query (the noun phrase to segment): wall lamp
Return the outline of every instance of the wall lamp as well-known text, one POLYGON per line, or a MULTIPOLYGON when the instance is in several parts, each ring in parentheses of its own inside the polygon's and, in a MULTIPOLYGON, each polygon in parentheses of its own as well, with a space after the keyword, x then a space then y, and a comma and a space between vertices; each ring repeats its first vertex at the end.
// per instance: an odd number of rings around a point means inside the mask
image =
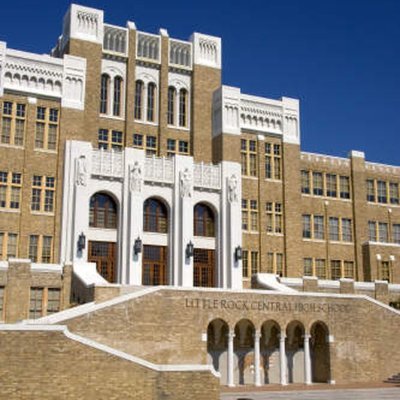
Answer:
POLYGON ((86 237, 83 232, 79 235, 77 245, 79 253, 80 252, 84 249, 85 249, 86 245, 86 237))
POLYGON ((194 245, 191 241, 187 244, 186 249, 186 257, 189 258, 193 256, 194 254, 194 245))
POLYGON ((239 262, 237 261, 242 260, 242 250, 241 246, 237 246, 235 249, 234 254, 235 262, 239 262))
POLYGON ((136 255, 142 252, 142 241, 139 236, 137 238, 134 243, 133 250, 135 255, 136 255))

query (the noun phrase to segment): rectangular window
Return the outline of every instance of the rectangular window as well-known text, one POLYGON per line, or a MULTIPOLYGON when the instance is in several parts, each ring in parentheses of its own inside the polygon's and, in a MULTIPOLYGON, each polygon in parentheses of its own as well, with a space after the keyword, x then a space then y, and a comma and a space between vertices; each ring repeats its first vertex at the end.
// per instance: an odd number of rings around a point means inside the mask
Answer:
POLYGON ((0 232, 0 259, 6 260, 9 258, 15 258, 17 257, 18 235, 14 233, 0 232))
POLYGON ((257 200, 250 200, 250 227, 251 231, 258 231, 258 205, 257 200))
POLYGON ((319 172, 313 172, 313 194, 317 196, 323 196, 323 174, 319 172))
POLYGON ((388 242, 388 224, 386 223, 379 222, 378 224, 379 240, 377 241, 381 242, 386 243, 388 242))
POLYGON ((39 235, 30 235, 29 242, 29 254, 28 256, 31 261, 35 263, 38 261, 38 257, 39 239, 39 235))
POLYGON ((145 149, 147 157, 148 156, 156 155, 157 151, 157 138, 154 136, 148 136, 147 134, 146 139, 146 144, 145 149))
POLYGON ((266 228, 267 232, 272 233, 279 234, 283 232, 283 228, 282 227, 283 223, 282 208, 282 204, 278 203, 268 202, 266 205, 266 228))
POLYGON ((188 142, 183 140, 179 140, 179 153, 182 154, 189 154, 189 146, 188 142))
POLYGON ((267 273, 274 273, 274 253, 270 252, 268 252, 267 255, 267 273))
POLYGON ((1 110, 2 112, 1 123, 2 121, 1 128, 0 143, 5 144, 9 144, 17 146, 23 146, 24 142, 25 127, 26 105, 24 104, 17 103, 5 101, 1 110))
POLYGON ((60 311, 60 294, 61 292, 59 288, 48 288, 47 309, 47 315, 50 315, 59 311, 60 311))
POLYGON ((341 261, 339 260, 331 260, 330 265, 331 263, 331 279, 334 280, 339 280, 341 277, 341 261))
POLYGON ((242 273, 243 277, 247 278, 249 275, 249 269, 248 256, 248 252, 247 250, 243 250, 242 253, 242 273))
POLYGON ((397 244, 400 244, 400 224, 393 224, 392 229, 393 242, 397 244))
POLYGON ((167 139, 167 156, 174 156, 172 155, 176 154, 176 140, 174 139, 167 139))
POLYGON ((386 182, 384 181, 377 181, 377 197, 378 203, 387 203, 387 191, 386 182))
POLYGON ((59 109, 49 108, 39 106, 36 111, 35 138, 35 149, 45 149, 55 151, 57 147, 58 134, 59 124, 59 109))
POLYGON ((15 209, 20 209, 22 178, 21 173, 10 172, 0 171, 0 208, 15 209))
POLYGON ((342 224, 342 241, 347 242, 352 242, 353 238, 352 237, 352 219, 342 218, 341 222, 342 224))
POLYGON ((381 275, 380 279, 382 280, 386 280, 387 282, 391 282, 390 273, 390 265, 389 261, 381 261, 381 275))
POLYGON ((390 203, 393 204, 399 204, 399 187, 398 183, 395 183, 391 182, 389 187, 390 189, 390 203))
POLYGON ((48 236, 43 236, 42 241, 41 263, 50 263, 52 259, 52 237, 48 236))
POLYGON ((329 239, 332 241, 339 241, 339 219, 335 217, 330 217, 329 220, 329 239))
POLYGON ((30 301, 29 318, 32 319, 40 318, 42 316, 43 306, 43 288, 32 287, 30 290, 30 301))
POLYGON ((242 199, 242 230, 258 231, 258 207, 257 200, 252 200, 248 201, 247 199, 242 199))
POLYGON ((340 186, 340 198, 345 199, 349 199, 350 197, 350 180, 348 176, 340 176, 339 180, 340 186))
POLYGON ((283 276, 283 255, 282 253, 278 253, 268 252, 267 255, 267 272, 276 274, 280 276, 283 276))
POLYGON ((276 274, 282 277, 283 275, 283 254, 281 253, 276 253, 276 274))
POLYGON ((281 173, 282 169, 281 162, 282 164, 281 155, 282 157, 281 150, 281 145, 276 143, 275 144, 271 143, 265 143, 265 178, 268 179, 282 180, 281 173))
POLYGON ((248 220, 248 200, 246 199, 242 199, 242 230, 248 231, 247 230, 249 229, 248 220))
POLYGON ((303 228, 303 238, 311 238, 311 215, 304 215, 302 216, 303 228))
POLYGON ((256 141, 245 139, 241 139, 241 161, 242 175, 251 176, 257 176, 257 150, 256 141))
POLYGON ((368 233, 369 241, 376 242, 377 240, 376 223, 373 221, 368 221, 368 233))
POLYGON ((313 262, 312 258, 304 258, 303 263, 303 275, 306 276, 313 276, 313 262))
POLYGON ((32 186, 31 211, 37 211, 49 213, 54 211, 55 185, 55 177, 48 177, 44 176, 34 175, 32 179, 32 186))
POLYGON ((301 192, 305 194, 310 194, 310 175, 309 171, 302 170, 301 173, 301 192))
POLYGON ((352 261, 344 261, 344 278, 347 278, 354 279, 354 262, 352 261))
POLYGON ((5 234, 4 232, 0 232, 0 260, 3 260, 6 252, 5 249, 5 245, 6 241, 5 238, 5 234))
POLYGON ((375 202, 375 191, 374 180, 370 180, 370 179, 366 181, 367 187, 367 201, 370 202, 375 202))
POLYGON ((329 197, 337 197, 337 176, 334 174, 326 174, 326 195, 329 197))
POLYGON ((315 266, 316 276, 320 279, 326 279, 326 268, 325 259, 316 259, 315 262, 315 266))
POLYGON ((3 315, 4 311, 4 298, 5 288, 4 286, 0 286, 0 321, 3 321, 4 319, 3 315))
POLYGON ((315 215, 314 218, 314 239, 324 239, 324 217, 322 216, 315 215))
POLYGON ((98 134, 98 148, 101 149, 108 150, 112 149, 118 151, 122 151, 123 145, 123 132, 114 130, 103 129, 99 129, 98 134))
POLYGON ((253 275, 258 273, 259 272, 258 259, 258 252, 256 251, 251 251, 251 274, 253 275))

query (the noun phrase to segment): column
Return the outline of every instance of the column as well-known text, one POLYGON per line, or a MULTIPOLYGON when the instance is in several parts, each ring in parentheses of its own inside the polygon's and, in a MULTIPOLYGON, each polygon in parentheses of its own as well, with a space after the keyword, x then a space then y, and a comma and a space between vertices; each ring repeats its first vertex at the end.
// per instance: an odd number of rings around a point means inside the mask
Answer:
POLYGON ((229 333, 228 334, 228 369, 227 374, 228 386, 231 387, 235 386, 234 383, 234 339, 235 335, 234 331, 230 329, 229 333))
POLYGON ((305 384, 309 385, 312 384, 311 367, 310 345, 310 339, 311 335, 309 334, 305 334, 304 337, 304 368, 305 384))
POLYGON ((254 382, 255 386, 261 386, 260 371, 260 344, 261 332, 258 330, 256 330, 254 336, 254 382))
POLYGON ((285 344, 286 336, 284 331, 282 331, 280 335, 280 381, 281 385, 287 385, 287 372, 286 353, 285 344))

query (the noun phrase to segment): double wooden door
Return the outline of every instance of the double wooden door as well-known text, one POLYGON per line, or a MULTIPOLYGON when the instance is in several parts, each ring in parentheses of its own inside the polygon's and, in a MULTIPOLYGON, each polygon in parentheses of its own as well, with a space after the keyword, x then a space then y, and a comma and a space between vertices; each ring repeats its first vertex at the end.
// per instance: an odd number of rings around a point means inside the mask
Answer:
POLYGON ((163 246, 144 245, 143 248, 142 271, 142 285, 167 285, 167 248, 163 246))
POLYGON ((193 285, 196 287, 215 287, 215 250, 203 249, 194 249, 194 280, 193 285))
POLYGON ((103 276, 107 281, 112 283, 116 281, 115 271, 116 259, 116 243, 112 242, 93 241, 89 241, 88 248, 88 262, 96 262, 97 270, 101 276, 103 276))

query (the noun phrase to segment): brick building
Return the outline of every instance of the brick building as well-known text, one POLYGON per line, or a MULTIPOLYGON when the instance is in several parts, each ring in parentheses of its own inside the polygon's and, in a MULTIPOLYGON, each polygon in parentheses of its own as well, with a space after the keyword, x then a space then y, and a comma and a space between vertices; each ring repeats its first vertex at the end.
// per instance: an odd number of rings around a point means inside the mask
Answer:
MULTIPOLYGON (((43 317, 42 324, 53 324, 52 314, 78 303, 107 301, 143 286, 201 287, 222 289, 208 292, 216 303, 218 294, 250 287, 282 290, 289 298, 296 290, 321 293, 312 301, 330 304, 337 292, 339 304, 351 306, 351 296, 364 294, 389 304, 399 302, 400 215, 399 198, 400 168, 367 162, 363 152, 351 151, 348 158, 302 152, 300 146, 300 112, 298 100, 284 97, 278 100, 242 94, 240 89, 221 85, 221 38, 195 33, 186 41, 170 38, 165 28, 155 35, 137 30, 133 21, 122 27, 105 24, 103 11, 72 4, 64 19, 63 32, 50 56, 33 54, 8 48, 6 43, 0 41, 0 260, 0 320, 7 322, 43 317)), ((327 322, 269 321, 264 325, 247 320, 238 325, 205 315, 196 345, 201 353, 201 334, 205 335, 211 359, 231 347, 223 361, 226 384, 249 383, 251 361, 236 380, 233 376, 233 337, 243 337, 234 345, 243 349, 252 348, 259 366, 260 350, 252 336, 267 340, 263 352, 276 358, 269 377, 256 366, 255 383, 274 381, 287 384, 284 359, 286 334, 293 361, 301 346, 301 368, 290 371, 291 381, 357 381, 357 376, 340 374, 340 360, 332 353, 331 365, 324 352, 334 340, 327 322), (312 337, 314 363, 321 364, 320 371, 312 376, 309 343, 312 337), (219 339, 231 332, 229 343, 219 339), (282 351, 268 353, 276 345, 282 351), (334 364, 338 375, 332 378, 334 364)), ((79 313, 59 318, 90 338, 111 343, 115 340, 99 326, 80 324, 79 313)), ((62 329, 47 326, 37 346, 51 334, 56 343, 62 329)), ((376 380, 397 371, 384 367, 378 375, 376 366, 367 369, 376 380)), ((152 361, 161 364, 177 363, 173 356, 162 353, 152 361)), ((192 356, 189 351, 184 362, 205 364, 207 356, 192 356)), ((385 308, 384 313, 394 326, 398 324, 396 311, 385 308)), ((180 292, 157 290, 176 301, 180 292)), ((38 325, 26 325, 26 335, 34 336, 38 325)), ((362 314, 369 307, 363 303, 352 315, 362 314)), ((153 367, 150 380, 165 370, 153 367)), ((148 359, 150 348, 143 346, 141 357, 148 359)), ((129 345, 125 344, 115 348, 131 354, 129 345)), ((171 351, 177 351, 179 345, 171 339, 171 351)), ((318 309, 329 314, 336 306, 318 309)), ((168 388, 175 380, 164 376, 168 388)), ((366 332, 370 322, 360 322, 366 332)), ((150 308, 157 315, 157 306, 151 303, 150 308)), ((96 311, 86 308, 87 316, 96 311)), ((360 380, 368 380, 367 372, 360 380)))

